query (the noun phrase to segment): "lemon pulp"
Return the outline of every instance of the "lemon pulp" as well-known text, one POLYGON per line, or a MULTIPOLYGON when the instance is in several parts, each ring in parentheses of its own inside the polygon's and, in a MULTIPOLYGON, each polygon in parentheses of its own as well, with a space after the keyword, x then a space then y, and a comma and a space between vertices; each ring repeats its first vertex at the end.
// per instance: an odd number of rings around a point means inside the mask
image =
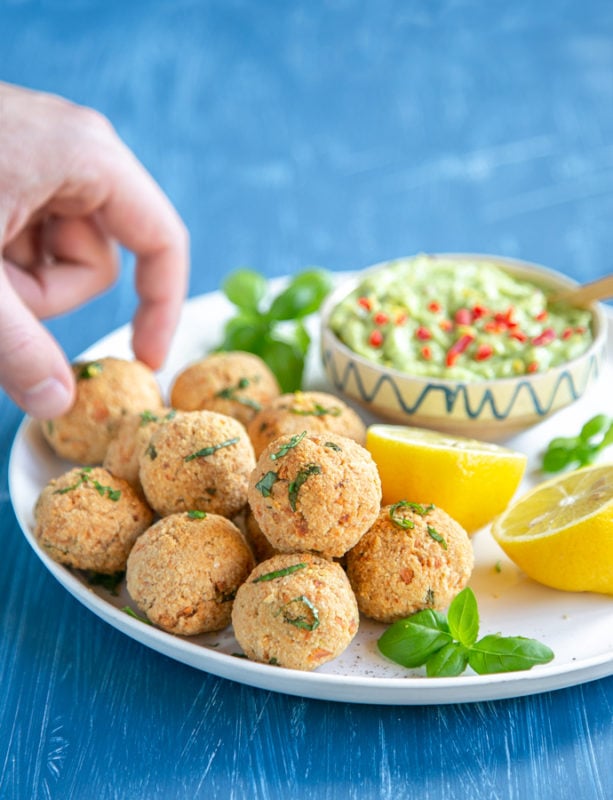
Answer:
POLYGON ((613 464, 588 467, 558 476, 536 487, 510 506, 492 525, 492 534, 505 553, 531 578, 548 586, 569 591, 589 591, 613 594, 613 464))
POLYGON ((527 459, 525 454, 497 445, 466 438, 456 437, 424 429, 396 425, 376 424, 368 427, 366 445, 377 465, 381 479, 384 504, 391 504, 403 499, 424 504, 433 503, 451 515, 471 534, 485 525, 506 508, 515 493, 524 473, 527 459))

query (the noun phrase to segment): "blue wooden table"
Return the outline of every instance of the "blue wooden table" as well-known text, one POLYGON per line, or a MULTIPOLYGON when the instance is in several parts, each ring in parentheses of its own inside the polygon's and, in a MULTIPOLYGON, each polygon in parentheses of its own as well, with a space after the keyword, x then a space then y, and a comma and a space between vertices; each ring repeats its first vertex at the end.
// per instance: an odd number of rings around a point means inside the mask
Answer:
MULTIPOLYGON (((357 269, 387 258, 422 251, 491 252, 545 263, 583 281, 611 271, 613 246, 613 5, 607 0, 560 0, 556 3, 440 0, 314 1, 181 0, 171 1, 0 0, 0 79, 62 94, 103 111, 168 193, 192 232, 192 295, 215 289, 227 271, 246 264, 274 277, 314 264, 333 269, 357 269)), ((130 800, 276 798, 454 800, 458 798, 613 798, 613 677, 542 695, 469 705, 409 707, 353 705, 296 698, 239 685, 185 666, 143 647, 102 622, 71 597, 43 567, 21 534, 12 512, 7 483, 8 452, 22 415, 0 392, 0 796, 2 800, 69 799, 130 800)), ((81 310, 48 324, 71 358, 111 329, 128 321, 136 304, 128 260, 116 287, 81 310)))

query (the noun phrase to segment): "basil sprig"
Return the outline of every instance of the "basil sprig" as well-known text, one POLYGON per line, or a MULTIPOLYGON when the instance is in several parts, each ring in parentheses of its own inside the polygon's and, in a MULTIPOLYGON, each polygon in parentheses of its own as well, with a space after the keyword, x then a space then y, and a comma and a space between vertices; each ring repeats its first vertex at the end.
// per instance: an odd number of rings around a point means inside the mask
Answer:
POLYGON ((554 473, 569 469, 582 467, 592 464, 601 451, 613 444, 613 418, 603 414, 599 414, 588 420, 582 427, 578 435, 569 437, 556 437, 549 444, 542 457, 542 468, 544 472, 554 473))
POLYGON ((549 663, 555 656, 550 648, 536 640, 520 636, 505 637, 499 634, 490 634, 478 639, 480 621, 476 597, 468 586, 456 596, 449 607, 447 615, 432 609, 426 609, 394 623, 378 639, 378 648, 385 657, 408 668, 415 668, 425 665, 427 677, 451 677, 459 675, 469 666, 478 674, 489 674, 532 669, 535 665, 549 663))
POLYGON ((308 479, 310 476, 323 473, 321 467, 317 464, 311 464, 306 465, 303 469, 298 472, 294 480, 289 483, 288 490, 289 501, 292 511, 296 511, 298 494, 300 489, 308 479))
POLYGON ((288 442, 282 445, 279 450, 270 454, 270 460, 277 460, 285 456, 290 450, 294 448, 304 439, 308 432, 306 430, 298 434, 293 435, 288 442))
POLYGON ((92 486, 98 493, 101 497, 106 497, 116 503, 121 498, 121 489, 113 489, 112 487, 101 484, 98 480, 91 478, 92 467, 84 467, 80 472, 76 481, 74 484, 55 490, 53 494, 65 494, 74 490, 85 484, 92 486))
POLYGON ((332 284, 329 275, 325 270, 314 268, 297 273, 289 282, 285 288, 267 302, 270 293, 267 279, 255 270, 247 269, 238 269, 229 274, 221 286, 226 296, 236 307, 236 314, 225 324, 223 340, 216 350, 221 351, 241 350, 256 354, 266 362, 276 376, 284 392, 292 392, 301 388, 306 356, 310 345, 310 337, 304 322, 305 318, 319 309, 321 303, 330 290, 332 284))
POLYGON ((218 450, 235 445, 240 441, 240 437, 233 437, 233 438, 205 447, 187 456, 182 459, 186 462, 201 458, 208 457, 215 454, 218 450))

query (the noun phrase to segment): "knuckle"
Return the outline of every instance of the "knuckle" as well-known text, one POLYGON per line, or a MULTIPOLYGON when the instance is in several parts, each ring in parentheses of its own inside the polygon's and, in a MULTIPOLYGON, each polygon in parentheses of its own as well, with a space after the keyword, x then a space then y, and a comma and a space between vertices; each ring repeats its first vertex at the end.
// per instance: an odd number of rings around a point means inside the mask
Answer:
POLYGON ((73 111, 75 123, 80 129, 97 137, 116 137, 115 130, 109 119, 103 114, 97 110, 90 107, 82 106, 74 106, 73 111))

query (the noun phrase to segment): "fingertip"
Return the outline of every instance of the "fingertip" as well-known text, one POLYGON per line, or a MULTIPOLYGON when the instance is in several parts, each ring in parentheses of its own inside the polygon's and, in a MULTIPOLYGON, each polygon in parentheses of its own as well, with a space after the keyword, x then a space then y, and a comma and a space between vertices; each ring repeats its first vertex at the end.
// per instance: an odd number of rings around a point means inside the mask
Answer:
POLYGON ((62 415, 70 409, 74 401, 74 384, 70 385, 55 376, 49 376, 23 392, 20 404, 29 416, 39 419, 52 419, 62 415))
POLYGON ((163 308, 158 303, 139 307, 134 317, 133 323, 132 346, 135 357, 154 370, 160 369, 165 363, 178 322, 178 314, 168 314, 168 310, 163 308))
POLYGON ((17 405, 33 417, 41 419, 50 419, 65 413, 73 404, 76 388, 72 370, 64 353, 48 331, 42 326, 29 309, 25 307, 2 271, 0 261, 0 384, 17 405))

